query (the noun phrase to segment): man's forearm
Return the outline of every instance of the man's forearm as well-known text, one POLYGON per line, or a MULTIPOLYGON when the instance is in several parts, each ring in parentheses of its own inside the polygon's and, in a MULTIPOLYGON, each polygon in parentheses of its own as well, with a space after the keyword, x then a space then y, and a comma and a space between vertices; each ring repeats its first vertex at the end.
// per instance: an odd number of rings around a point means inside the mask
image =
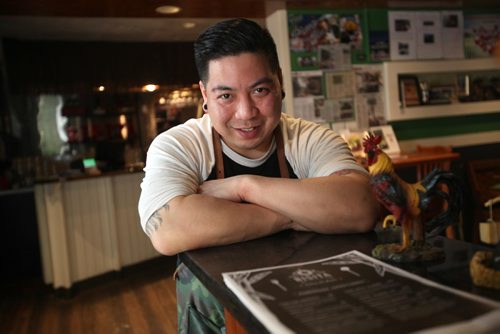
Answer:
POLYGON ((193 195, 176 197, 165 206, 159 210, 150 218, 154 220, 155 231, 151 233, 151 239, 156 249, 162 254, 171 255, 187 250, 218 245, 223 245, 253 239, 271 234, 291 227, 290 219, 285 216, 273 211, 254 204, 235 202, 204 195, 195 194, 193 195))
POLYGON ((243 182, 241 197, 246 201, 265 207, 282 214, 286 214, 297 225, 301 226, 305 229, 323 233, 344 233, 363 232, 372 229, 376 217, 378 206, 370 188, 367 177, 355 172, 349 175, 333 175, 326 177, 313 178, 297 180, 288 179, 257 177, 251 176, 243 182))

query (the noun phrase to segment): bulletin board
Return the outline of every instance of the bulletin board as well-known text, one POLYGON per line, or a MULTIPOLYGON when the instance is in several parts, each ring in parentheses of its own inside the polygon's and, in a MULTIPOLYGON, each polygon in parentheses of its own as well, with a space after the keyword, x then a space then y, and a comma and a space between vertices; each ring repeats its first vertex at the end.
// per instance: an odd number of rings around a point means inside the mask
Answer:
POLYGON ((354 64, 366 63, 369 59, 368 54, 368 35, 366 14, 364 10, 288 10, 288 26, 290 46, 291 66, 293 71, 317 70, 321 69, 320 62, 327 63, 335 63, 335 55, 342 56, 342 48, 333 48, 336 46, 346 46, 350 49, 351 57, 350 61, 354 64), (323 59, 326 55, 327 59, 323 59))
POLYGON ((288 10, 289 39, 294 99, 294 116, 339 129, 358 129, 385 123, 381 76, 381 68, 379 64, 371 64, 368 31, 368 10, 288 10))

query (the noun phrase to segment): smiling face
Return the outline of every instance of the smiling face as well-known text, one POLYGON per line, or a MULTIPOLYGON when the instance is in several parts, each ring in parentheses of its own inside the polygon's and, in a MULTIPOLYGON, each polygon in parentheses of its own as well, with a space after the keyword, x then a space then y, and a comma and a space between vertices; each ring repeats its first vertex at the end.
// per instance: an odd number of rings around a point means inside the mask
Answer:
POLYGON ((279 122, 281 114, 281 86, 278 74, 273 74, 265 57, 257 53, 242 53, 235 56, 228 56, 209 61, 208 79, 205 85, 200 81, 200 86, 204 100, 208 107, 207 112, 215 129, 230 148, 241 155, 253 159, 258 158, 267 152, 272 141, 273 132, 279 122))

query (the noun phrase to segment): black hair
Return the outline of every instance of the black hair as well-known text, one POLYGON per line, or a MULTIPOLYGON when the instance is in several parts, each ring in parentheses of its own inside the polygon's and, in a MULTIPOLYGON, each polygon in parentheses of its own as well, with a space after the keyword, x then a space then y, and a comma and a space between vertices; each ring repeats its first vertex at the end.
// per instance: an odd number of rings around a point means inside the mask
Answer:
POLYGON ((228 56, 235 56, 247 52, 263 54, 267 58, 272 73, 279 74, 281 73, 275 42, 267 29, 263 28, 255 22, 242 18, 238 18, 220 22, 210 27, 198 37, 194 44, 194 57, 199 76, 202 82, 206 83, 208 79, 208 65, 210 61, 228 56))

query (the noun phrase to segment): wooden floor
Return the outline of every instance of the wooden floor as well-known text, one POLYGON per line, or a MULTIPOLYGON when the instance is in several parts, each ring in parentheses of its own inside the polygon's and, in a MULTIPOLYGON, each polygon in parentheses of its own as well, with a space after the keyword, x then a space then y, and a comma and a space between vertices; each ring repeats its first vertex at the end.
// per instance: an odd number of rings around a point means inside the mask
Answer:
POLYGON ((0 333, 34 334, 39 333, 47 334, 132 333, 177 333, 177 321, 175 285, 172 275, 175 268, 175 258, 163 257, 123 270, 122 272, 106 275, 77 284, 71 292, 71 296, 64 296, 43 284, 40 278, 26 278, 21 280, 2 282, 0 289, 0 333))

